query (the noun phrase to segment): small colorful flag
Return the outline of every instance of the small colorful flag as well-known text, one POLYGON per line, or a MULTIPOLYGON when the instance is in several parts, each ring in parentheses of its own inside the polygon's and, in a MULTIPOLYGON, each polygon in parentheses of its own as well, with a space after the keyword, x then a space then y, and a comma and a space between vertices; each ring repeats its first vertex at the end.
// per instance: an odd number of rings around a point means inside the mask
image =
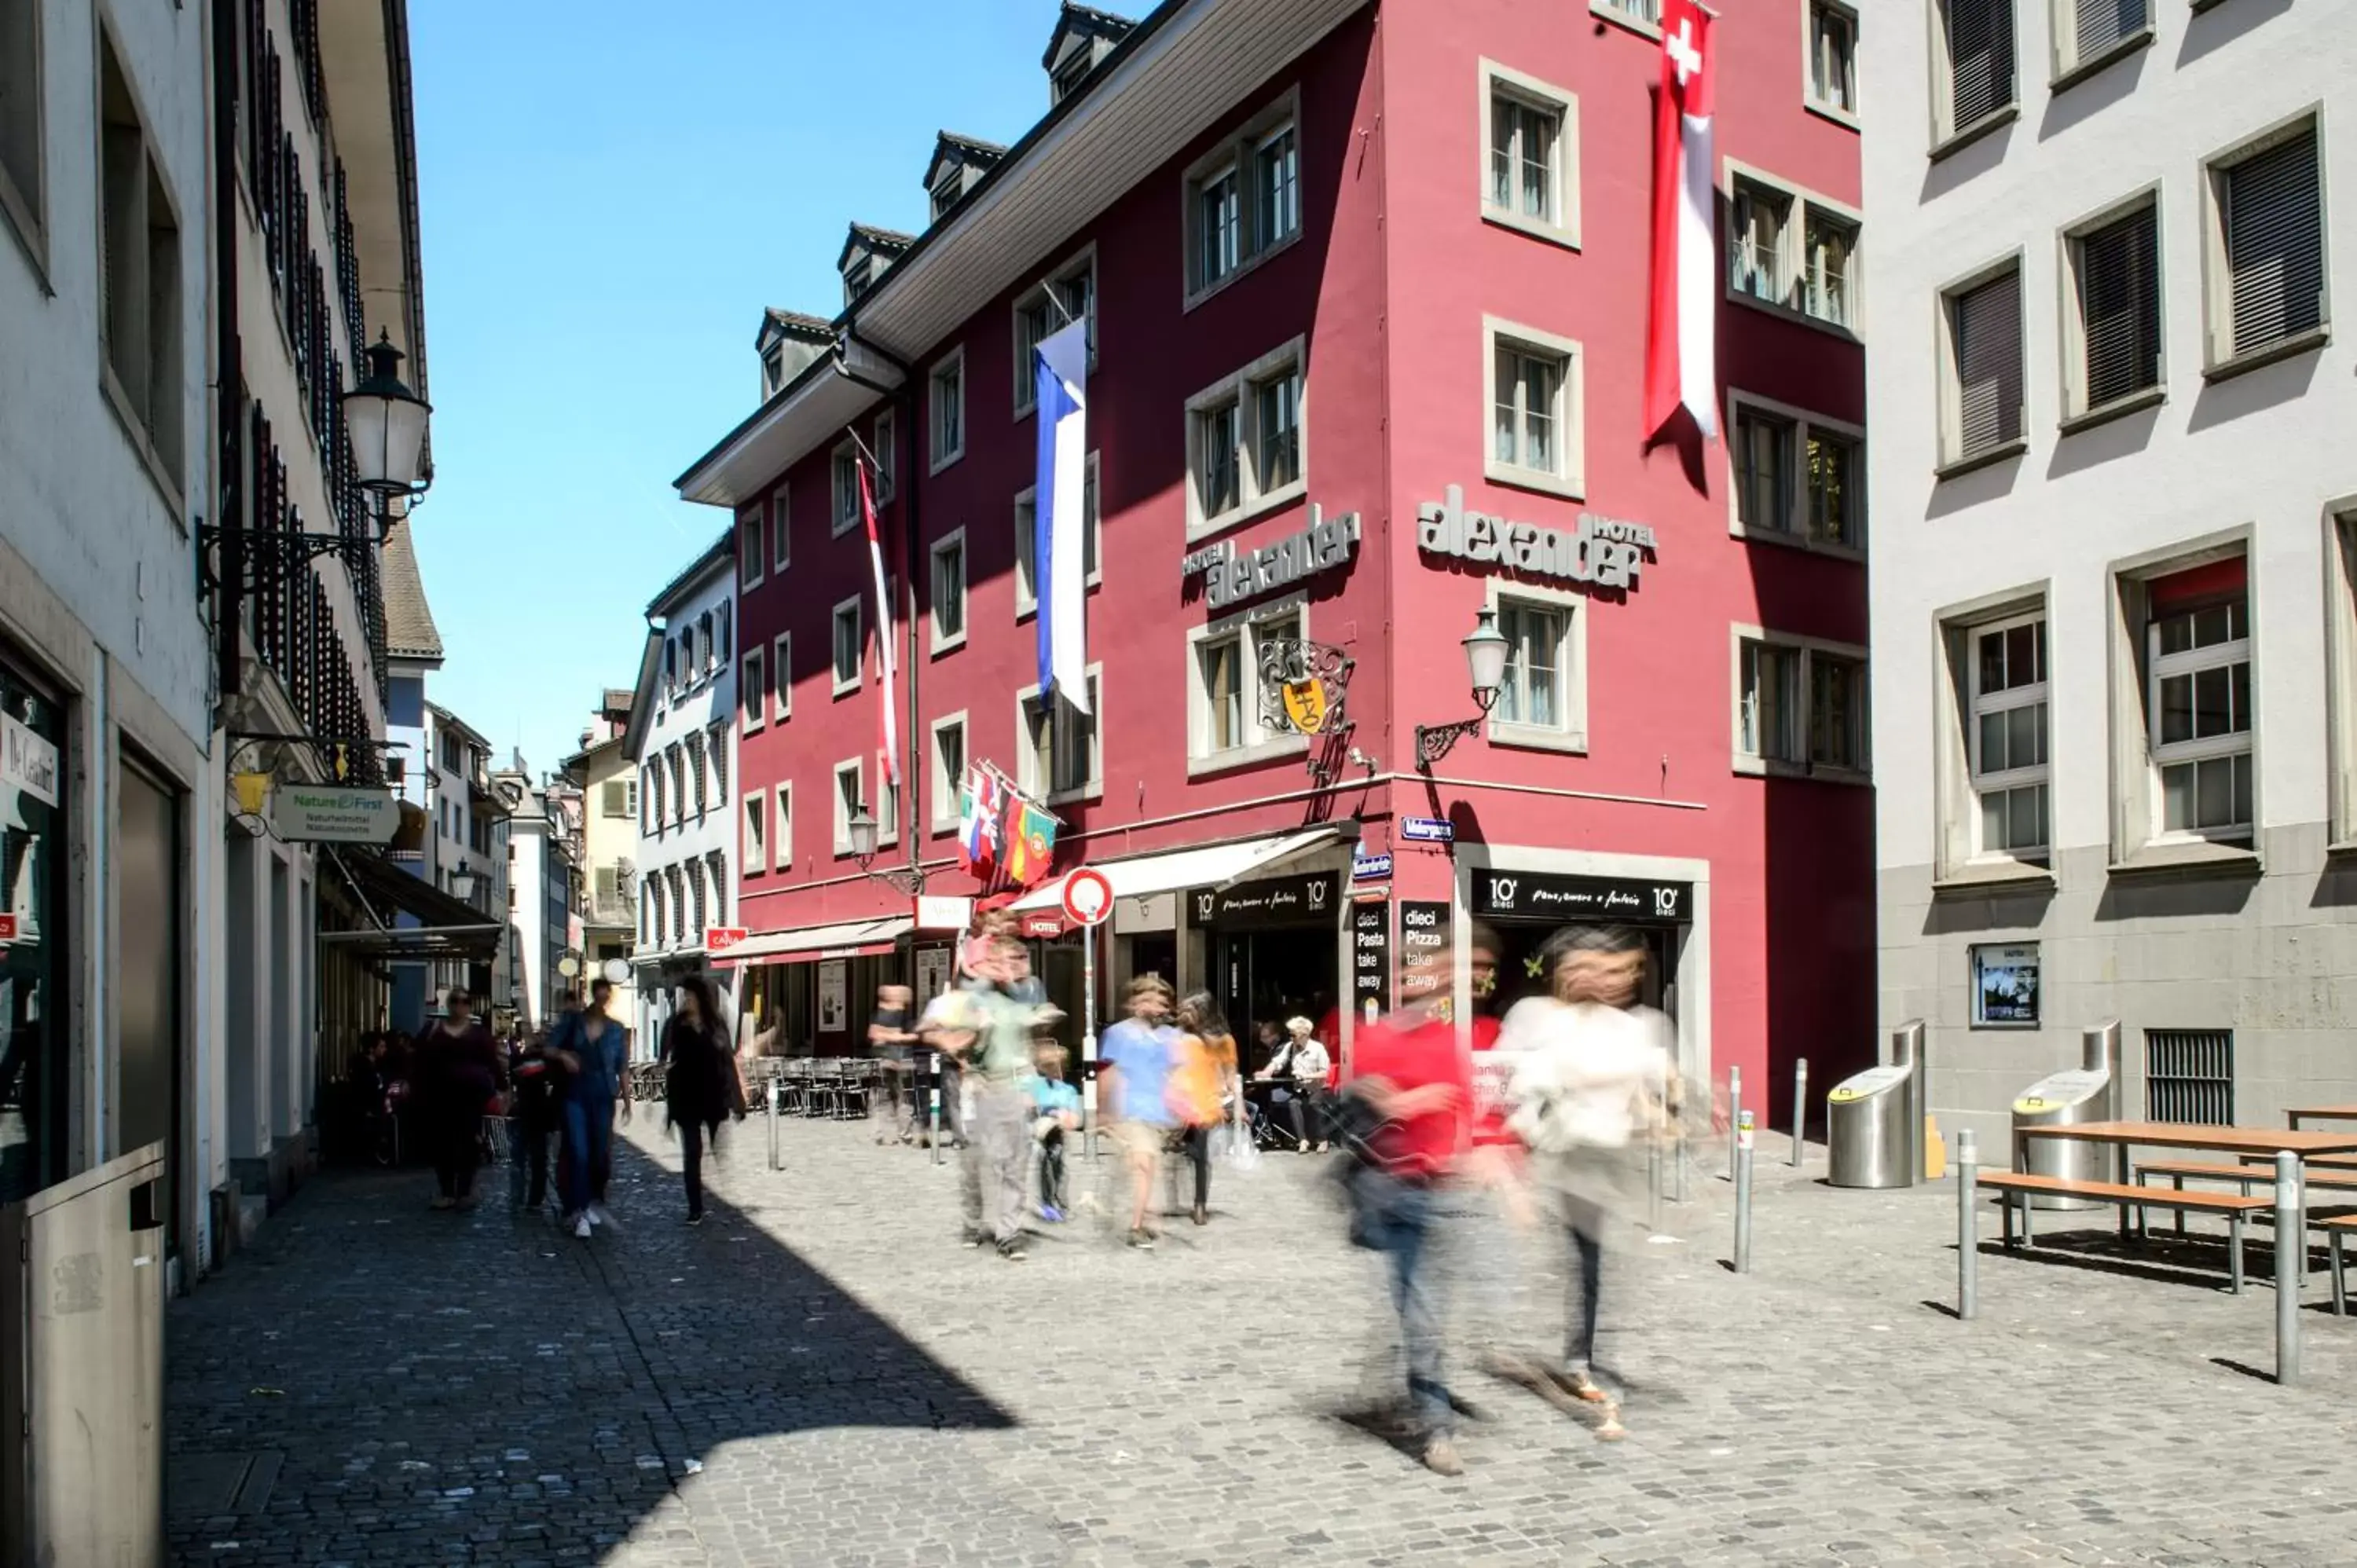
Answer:
POLYGON ((961 865, 969 874, 981 876, 999 861, 1002 806, 997 781, 988 771, 970 768, 962 795, 960 843, 961 865))
POLYGON ((1010 809, 1008 825, 1007 873, 1009 880, 1017 887, 1028 887, 1044 877, 1052 865, 1057 822, 1051 815, 1026 802, 1018 802, 1010 809))

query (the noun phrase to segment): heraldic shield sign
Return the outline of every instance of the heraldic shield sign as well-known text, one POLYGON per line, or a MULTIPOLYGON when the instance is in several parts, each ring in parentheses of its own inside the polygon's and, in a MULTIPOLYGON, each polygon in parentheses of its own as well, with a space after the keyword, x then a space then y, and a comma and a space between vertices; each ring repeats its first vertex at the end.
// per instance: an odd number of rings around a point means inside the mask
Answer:
POLYGON ((1323 730, 1329 713, 1324 682, 1316 676, 1286 683, 1282 690, 1284 711, 1295 729, 1306 736, 1316 736, 1323 730))
POLYGON ((1354 662, 1342 649, 1300 639, 1269 639, 1259 645, 1260 675, 1264 688, 1263 724, 1271 730, 1290 730, 1310 737, 1345 728, 1346 691, 1354 662))

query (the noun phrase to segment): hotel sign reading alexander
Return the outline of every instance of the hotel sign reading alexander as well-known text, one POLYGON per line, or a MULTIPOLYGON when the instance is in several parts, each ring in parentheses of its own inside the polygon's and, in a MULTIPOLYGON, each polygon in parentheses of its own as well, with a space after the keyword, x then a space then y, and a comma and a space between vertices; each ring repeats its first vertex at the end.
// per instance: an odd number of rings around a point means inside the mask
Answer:
POLYGON ((1633 589, 1647 558, 1656 554, 1656 539, 1652 527, 1583 511, 1573 532, 1505 520, 1464 509, 1462 487, 1448 486, 1443 501, 1423 503, 1418 510, 1418 542, 1425 553, 1501 568, 1523 575, 1585 583, 1606 588, 1633 589))

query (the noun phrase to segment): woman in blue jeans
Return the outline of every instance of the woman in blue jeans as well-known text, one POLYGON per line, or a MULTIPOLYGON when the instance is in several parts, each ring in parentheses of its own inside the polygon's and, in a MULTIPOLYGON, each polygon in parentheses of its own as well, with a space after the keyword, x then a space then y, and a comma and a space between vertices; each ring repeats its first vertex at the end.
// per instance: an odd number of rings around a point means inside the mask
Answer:
POLYGON ((612 987, 601 978, 592 983, 590 1006, 562 1024, 553 1047, 560 1053, 570 1079, 564 1112, 565 1219, 577 1238, 588 1240, 595 1227, 609 1220, 602 1197, 610 1166, 612 1133, 627 1047, 623 1028, 606 1014, 612 987))

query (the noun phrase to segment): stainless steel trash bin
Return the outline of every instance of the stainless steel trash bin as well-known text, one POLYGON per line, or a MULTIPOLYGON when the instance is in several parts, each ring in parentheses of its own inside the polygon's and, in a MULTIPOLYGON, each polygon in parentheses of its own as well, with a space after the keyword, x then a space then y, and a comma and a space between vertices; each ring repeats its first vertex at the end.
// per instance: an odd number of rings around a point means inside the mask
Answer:
MULTIPOLYGON (((2029 1172, 2076 1180, 2099 1181, 2115 1179, 2115 1153, 2109 1146, 2072 1140, 2045 1138, 2023 1139, 2018 1135, 2026 1128, 2113 1120, 2116 1113, 2116 1064, 2119 1025, 2115 1021, 2083 1030, 2083 1068, 2054 1073, 2027 1088, 2013 1102, 2012 1118, 2018 1166, 2029 1172)), ((2039 1197, 2032 1201, 2040 1209, 2080 1210, 2107 1207, 2089 1200, 2057 1197, 2039 1197)))
POLYGON ((1892 1031, 1890 1061, 1845 1079, 1827 1094, 1829 1181, 1835 1187, 1861 1188, 1899 1188, 1919 1184, 1923 1173, 1923 1024, 1918 1019, 1892 1031))

